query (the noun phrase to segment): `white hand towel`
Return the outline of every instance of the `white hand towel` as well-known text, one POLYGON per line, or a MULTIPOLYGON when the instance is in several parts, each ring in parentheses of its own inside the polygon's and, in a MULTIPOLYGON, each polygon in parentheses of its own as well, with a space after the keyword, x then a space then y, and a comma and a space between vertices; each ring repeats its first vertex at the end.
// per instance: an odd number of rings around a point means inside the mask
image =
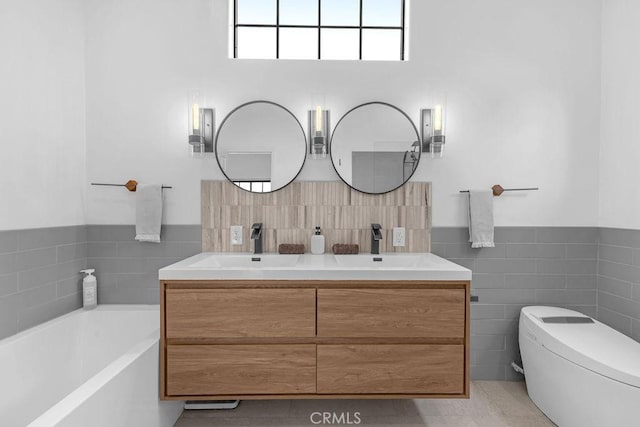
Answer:
POLYGON ((471 246, 473 248, 494 247, 494 231, 493 208, 493 195, 492 191, 478 191, 472 190, 469 194, 469 231, 471 246))
POLYGON ((136 190, 136 233, 135 240, 143 242, 151 242, 160 243, 160 238, 161 226, 163 205, 162 200, 162 189, 160 184, 138 184, 136 190))

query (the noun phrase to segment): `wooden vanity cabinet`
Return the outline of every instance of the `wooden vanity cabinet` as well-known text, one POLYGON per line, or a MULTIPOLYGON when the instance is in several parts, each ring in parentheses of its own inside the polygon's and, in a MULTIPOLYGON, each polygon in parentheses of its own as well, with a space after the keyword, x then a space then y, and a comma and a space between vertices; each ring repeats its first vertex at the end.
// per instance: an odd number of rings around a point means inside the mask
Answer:
POLYGON ((166 331, 166 338, 248 338, 269 337, 273 338, 294 337, 314 337, 316 333, 316 293, 314 289, 221 289, 180 288, 166 290, 164 295, 166 331))
POLYGON ((164 400, 261 399, 294 398, 425 398, 429 397, 468 398, 469 391, 469 281, 436 282, 422 281, 330 281, 220 280, 216 281, 161 281, 161 349, 160 396, 164 400))

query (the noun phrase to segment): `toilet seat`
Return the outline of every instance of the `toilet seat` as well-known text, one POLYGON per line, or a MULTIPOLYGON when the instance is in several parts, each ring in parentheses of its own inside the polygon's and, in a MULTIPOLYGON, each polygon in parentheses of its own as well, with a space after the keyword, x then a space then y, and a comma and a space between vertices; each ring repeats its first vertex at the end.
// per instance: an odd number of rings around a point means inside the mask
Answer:
POLYGON ((635 387, 640 388, 640 344, 632 339, 595 320, 591 323, 545 323, 541 319, 545 317, 566 316, 586 316, 575 311, 554 307, 533 306, 523 308, 522 312, 525 317, 526 332, 528 336, 546 349, 563 358, 587 369, 616 381, 635 387))

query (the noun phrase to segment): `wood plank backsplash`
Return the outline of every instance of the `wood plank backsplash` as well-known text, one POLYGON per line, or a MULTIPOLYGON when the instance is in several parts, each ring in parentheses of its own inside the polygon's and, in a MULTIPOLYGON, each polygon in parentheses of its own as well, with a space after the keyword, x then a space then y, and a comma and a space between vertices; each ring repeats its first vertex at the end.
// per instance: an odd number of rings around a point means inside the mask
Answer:
POLYGON ((370 252, 370 223, 381 223, 383 230, 383 239, 380 243, 380 252, 430 252, 431 208, 431 182, 410 182, 395 191, 380 195, 371 195, 357 192, 341 182, 295 182, 276 192, 264 194, 247 192, 226 181, 202 181, 201 192, 202 227, 202 243, 204 252, 250 252, 254 249, 250 238, 251 224, 258 222, 263 222, 263 252, 277 252, 278 245, 282 243, 305 244, 305 252, 310 252, 310 239, 316 226, 320 226, 325 237, 325 251, 329 254, 334 243, 359 243, 361 253, 370 252), (404 247, 392 247, 392 227, 406 227, 406 241, 404 247), (230 229, 232 225, 243 225, 243 244, 235 246, 230 245, 230 229))

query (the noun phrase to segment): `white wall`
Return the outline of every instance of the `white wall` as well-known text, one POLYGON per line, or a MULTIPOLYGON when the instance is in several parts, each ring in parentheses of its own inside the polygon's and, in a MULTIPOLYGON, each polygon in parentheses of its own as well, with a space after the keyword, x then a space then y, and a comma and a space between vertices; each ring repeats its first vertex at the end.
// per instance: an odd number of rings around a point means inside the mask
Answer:
POLYGON ((85 162, 84 55, 84 13, 82 0, 59 0, 54 2, 46 0, 2 0, 0 7, 0 230, 84 224, 84 193, 86 186, 85 162))
MULTIPOLYGON (((214 104, 218 123, 234 107, 249 100, 268 99, 285 105, 306 126, 306 112, 317 93, 325 97, 334 125, 344 112, 362 102, 380 100, 398 105, 419 124, 419 108, 431 106, 445 94, 448 106, 448 143, 444 161, 423 160, 413 179, 433 181, 435 226, 466 225, 465 200, 457 191, 469 188, 488 188, 497 182, 506 187, 540 186, 540 192, 509 194, 496 199, 496 225, 593 225, 597 223, 600 78, 600 0, 412 0, 410 20, 410 61, 402 63, 370 62, 228 60, 228 0, 92 0, 88 2, 87 43, 87 121, 88 181, 121 182, 134 178, 142 182, 161 182, 175 187, 167 191, 165 223, 199 223, 200 179, 222 179, 215 160, 193 160, 187 157, 186 129, 187 97, 190 90, 201 89, 214 104)), ((119 188, 88 187, 87 223, 132 223, 134 219, 134 196, 119 188)), ((333 180, 338 178, 328 161, 308 161, 299 179, 333 180)))
POLYGON ((602 69, 602 117, 600 163, 600 226, 640 229, 640 40, 640 3, 636 0, 603 0, 602 51, 603 56, 602 69))

